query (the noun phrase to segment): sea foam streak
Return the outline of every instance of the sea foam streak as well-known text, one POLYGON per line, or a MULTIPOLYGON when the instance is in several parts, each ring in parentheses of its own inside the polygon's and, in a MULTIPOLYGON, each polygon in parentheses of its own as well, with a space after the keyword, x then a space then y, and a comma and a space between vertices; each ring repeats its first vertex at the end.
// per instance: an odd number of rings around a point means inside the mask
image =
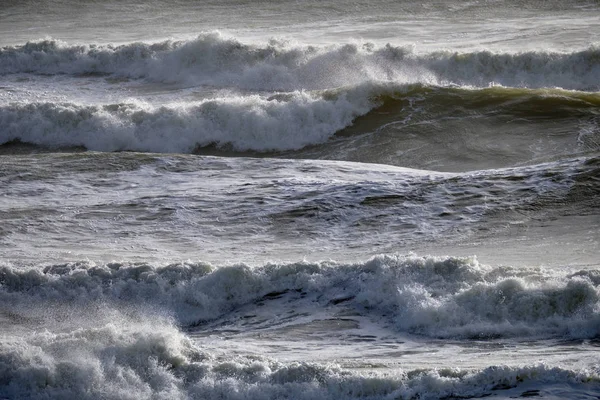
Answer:
POLYGON ((516 53, 493 53, 489 51, 462 53, 443 51, 421 54, 413 52, 411 48, 388 46, 378 47, 372 44, 319 47, 302 47, 274 41, 265 46, 246 45, 216 33, 206 33, 191 41, 168 41, 151 44, 135 43, 120 45, 73 45, 53 40, 30 42, 22 46, 6 47, 0 50, 0 74, 28 73, 45 74, 106 74, 129 78, 143 78, 151 81, 263 90, 277 90, 324 89, 376 80, 405 83, 450 84, 483 87, 493 84, 515 87, 560 87, 566 89, 594 91, 600 89, 600 50, 596 47, 570 53, 535 51, 516 53))
POLYGON ((269 264, 255 269, 242 265, 219 268, 206 264, 184 264, 159 267, 136 265, 75 263, 50 266, 44 269, 20 269, 5 265, 0 270, 0 280, 3 284, 0 292, 3 308, 10 307, 12 314, 31 315, 31 304, 74 303, 84 308, 93 302, 126 304, 130 307, 163 311, 173 316, 180 325, 200 325, 227 317, 240 307, 268 301, 273 293, 301 292, 304 306, 314 309, 326 307, 348 307, 360 314, 401 331, 434 337, 477 338, 500 337, 548 337, 593 338, 600 332, 600 279, 597 270, 564 273, 539 269, 493 268, 479 264, 475 258, 445 258, 387 255, 356 264, 318 263, 269 264))

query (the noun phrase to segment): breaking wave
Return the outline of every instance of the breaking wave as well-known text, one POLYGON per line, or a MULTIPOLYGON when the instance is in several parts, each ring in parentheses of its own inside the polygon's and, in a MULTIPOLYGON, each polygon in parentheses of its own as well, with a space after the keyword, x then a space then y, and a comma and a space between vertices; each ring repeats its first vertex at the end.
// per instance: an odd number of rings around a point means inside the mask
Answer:
POLYGON ((235 312, 259 307, 276 318, 277 303, 291 303, 291 307, 315 316, 324 309, 353 310, 347 314, 367 317, 401 331, 436 337, 472 338, 507 337, 546 337, 593 338, 599 334, 600 271, 592 270, 565 273, 534 268, 492 268, 479 264, 475 258, 429 257, 382 255, 358 264, 340 264, 336 262, 273 264, 252 268, 242 264, 219 268, 203 263, 185 263, 158 267, 145 264, 93 264, 88 262, 50 265, 44 268, 0 266, 0 319, 11 322, 0 345, 0 396, 12 398, 125 399, 159 398, 346 399, 418 398, 422 399, 480 397, 557 391, 557 396, 600 391, 600 378, 597 370, 576 370, 538 365, 514 367, 496 366, 478 370, 443 369, 437 370, 368 370, 361 372, 330 364, 279 361, 261 356, 223 355, 216 349, 199 345, 176 326, 195 329, 242 319, 235 312), (39 331, 27 327, 41 322, 46 329, 39 331))
POLYGON ((538 393, 540 388, 558 387, 564 396, 570 390, 591 393, 600 389, 600 378, 597 371, 587 370, 579 371, 541 365, 517 367, 491 367, 475 371, 452 369, 362 373, 345 370, 336 365, 322 365, 310 363, 284 363, 263 357, 235 357, 224 359, 215 356, 209 351, 199 348, 183 334, 171 326, 145 323, 138 323, 124 328, 114 324, 62 333, 43 332, 11 338, 0 343, 0 395, 8 398, 49 399, 137 399, 160 398, 183 399, 355 399, 412 398, 427 399, 484 397, 494 394, 505 394, 538 393))
POLYGON ((0 144, 16 140, 23 142, 50 147, 81 146, 91 150, 106 151, 130 150, 137 151, 190 153, 196 148, 215 144, 219 146, 228 145, 239 151, 250 150, 262 151, 298 149, 308 145, 324 142, 336 132, 351 124, 354 118, 369 111, 372 106, 368 96, 354 95, 347 93, 329 99, 304 92, 295 92, 284 97, 265 98, 257 95, 212 99, 193 104, 176 104, 159 106, 137 103, 130 103, 103 105, 84 105, 69 103, 38 103, 16 104, 0 107, 0 144))
POLYGON ((240 265, 218 268, 202 263, 175 264, 164 267, 141 265, 75 263, 48 266, 44 269, 22 269, 5 265, 0 270, 0 298, 4 307, 10 306, 13 314, 25 309, 24 315, 32 315, 29 304, 75 304, 83 308, 92 303, 119 304, 151 310, 168 315, 182 326, 199 326, 234 315, 240 307, 252 308, 275 302, 285 294, 294 294, 288 301, 298 301, 298 307, 308 307, 308 312, 328 307, 346 307, 400 331, 433 337, 470 338, 513 337, 546 337, 595 338, 600 332, 600 271, 591 270, 568 274, 539 269, 493 268, 479 264, 475 258, 447 258, 385 255, 358 264, 339 264, 334 262, 279 264, 270 264, 256 268, 240 265))
POLYGON ((16 141, 54 148, 79 146, 98 151, 129 151, 187 153, 206 146, 228 147, 235 151, 287 151, 323 143, 353 124, 358 117, 367 116, 358 128, 358 133, 370 133, 392 120, 410 121, 411 116, 419 114, 417 121, 460 115, 507 115, 516 118, 571 118, 576 125, 581 120, 589 120, 590 129, 586 136, 589 147, 596 148, 597 109, 600 104, 600 96, 594 93, 569 92, 564 90, 491 88, 477 90, 428 86, 419 84, 409 85, 365 83, 360 85, 323 91, 280 93, 269 97, 261 95, 237 95, 193 102, 156 105, 136 101, 101 105, 53 102, 29 102, 13 103, 0 106, 0 144, 16 141))
POLYGON ((317 90, 357 84, 368 81, 389 81, 397 83, 414 83, 484 87, 494 84, 512 87, 540 88, 545 87, 557 87, 574 90, 596 91, 600 89, 600 49, 594 47, 571 53, 536 51, 516 53, 495 53, 488 51, 465 53, 441 51, 418 55, 411 48, 388 46, 378 47, 372 44, 319 47, 300 47, 273 40, 265 46, 246 45, 233 38, 226 38, 217 33, 204 33, 191 41, 167 41, 156 43, 133 43, 122 45, 74 45, 54 40, 31 42, 21 46, 5 47, 0 50, 0 74, 26 73, 87 75, 91 74, 110 75, 136 79, 141 78, 156 82, 193 84, 259 90, 317 90))
POLYGON ((3 340, 0 346, 0 395, 12 398, 111 399, 183 398, 200 399, 226 398, 239 399, 272 399, 276 398, 305 399, 353 399, 414 398, 425 399, 474 397, 506 392, 518 394, 532 388, 556 385, 565 390, 565 385, 575 390, 595 391, 599 389, 600 381, 597 371, 578 371, 544 366, 506 367, 491 367, 477 371, 463 371, 456 369, 403 371, 383 373, 359 373, 345 370, 336 365, 323 365, 308 363, 284 363, 262 357, 221 359, 198 347, 183 334, 171 326, 145 323, 137 323, 124 328, 114 324, 62 333, 42 332, 3 340))

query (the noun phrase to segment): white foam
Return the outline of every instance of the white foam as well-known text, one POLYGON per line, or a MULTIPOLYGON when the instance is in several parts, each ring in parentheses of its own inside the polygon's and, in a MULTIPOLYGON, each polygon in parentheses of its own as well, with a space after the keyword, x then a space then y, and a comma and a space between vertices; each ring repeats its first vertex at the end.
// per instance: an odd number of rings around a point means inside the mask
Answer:
POLYGON ((174 328, 160 323, 144 324, 120 321, 113 324, 90 328, 82 328, 61 333, 57 332, 43 331, 17 337, 5 337, 0 345, 0 396, 15 398, 61 398, 65 399, 88 398, 139 399, 155 396, 181 399, 180 378, 173 373, 175 369, 201 356, 188 339, 174 328))
POLYGON ((357 312, 400 331, 435 337, 486 338, 493 337, 548 337, 593 338, 600 334, 600 291, 589 273, 568 275, 557 271, 521 268, 492 268, 481 265, 473 258, 447 258, 385 255, 357 264, 315 263, 274 264, 254 269, 244 265, 216 268, 206 264, 186 264, 163 267, 119 265, 67 264, 48 267, 43 271, 36 269, 25 270, 7 266, 0 268, 0 276, 3 286, 0 297, 5 304, 14 304, 14 312, 27 304, 55 301, 81 302, 83 307, 90 302, 124 302, 131 306, 160 310, 174 316, 180 324, 199 324, 228 316, 236 307, 252 305, 269 293, 284 293, 288 291, 303 291, 311 300, 315 310, 327 305, 341 297, 349 299, 344 303, 357 312))
POLYGON ((493 366, 474 369, 436 369, 404 370, 398 367, 346 369, 335 363, 281 361, 261 356, 233 352, 219 339, 194 341, 174 325, 199 324, 195 330, 229 320, 243 320, 237 312, 260 307, 263 315, 277 309, 278 301, 293 309, 292 299, 302 298, 299 311, 316 316, 322 310, 340 307, 359 318, 369 318, 382 325, 425 335, 467 338, 481 334, 525 338, 534 336, 595 337, 599 333, 597 271, 546 270, 539 268, 493 268, 479 264, 475 258, 427 257, 382 255, 361 263, 341 264, 335 262, 272 264, 251 268, 242 264, 219 268, 199 262, 164 266, 113 264, 97 265, 87 262, 36 267, 15 267, 5 264, 0 267, 0 318, 20 329, 4 330, 0 348, 0 398, 117 399, 176 398, 305 399, 349 399, 483 397, 492 395, 514 397, 528 391, 538 391, 540 395, 564 399, 577 395, 587 396, 600 391, 598 369, 571 368, 547 365, 493 366))
POLYGON ((597 90, 600 76, 599 49, 593 46, 585 50, 571 53, 532 51, 517 53, 495 53, 488 51, 461 53, 449 51, 415 54, 410 47, 376 46, 370 43, 320 47, 291 45, 274 41, 264 46, 251 46, 215 33, 203 33, 193 40, 177 42, 167 41, 152 44, 134 43, 119 46, 73 45, 54 40, 46 40, 0 50, 0 74, 23 73, 52 74, 106 74, 130 78, 142 78, 156 82, 182 83, 190 85, 209 85, 258 90, 279 90, 324 89, 367 82, 382 81, 401 83, 448 84, 484 87, 494 84, 515 87, 558 87, 577 90, 597 90))
POLYGON ((511 397, 535 389, 543 395, 590 395, 600 390, 600 378, 596 370, 576 370, 538 365, 518 367, 492 367, 473 371, 454 369, 404 371, 400 369, 351 371, 334 364, 300 363, 283 363, 269 358, 222 355, 210 349, 201 349, 175 328, 159 321, 121 324, 115 323, 61 332, 37 332, 33 334, 4 338, 0 345, 0 397, 9 398, 46 399, 50 398, 71 399, 145 399, 149 398, 198 399, 226 398, 231 399, 265 399, 282 398, 305 399, 359 399, 415 398, 424 399, 482 397, 493 395, 511 397))
POLYGON ((310 144, 323 143, 339 130, 351 124, 354 118, 369 111, 375 104, 370 100, 371 88, 359 87, 326 97, 306 92, 294 92, 282 97, 267 98, 257 95, 219 98, 192 103, 155 106, 137 102, 107 105, 83 105, 71 103, 15 103, 0 107, 0 144, 14 140, 51 147, 70 146, 83 146, 89 150, 108 151, 126 150, 158 152, 178 152, 189 153, 197 147, 214 144, 218 146, 229 145, 237 151, 252 150, 260 151, 298 149, 310 144))

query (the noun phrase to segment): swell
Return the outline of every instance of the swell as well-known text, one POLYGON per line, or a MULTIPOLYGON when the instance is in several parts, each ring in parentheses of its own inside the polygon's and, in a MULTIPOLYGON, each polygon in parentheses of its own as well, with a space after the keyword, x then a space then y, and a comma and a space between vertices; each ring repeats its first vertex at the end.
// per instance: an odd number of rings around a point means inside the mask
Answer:
MULTIPOLYGON (((555 89, 522 89, 495 87, 482 89, 467 89, 422 85, 370 83, 322 91, 299 91, 277 94, 270 97, 259 95, 235 95, 196 102, 166 104, 161 106, 138 102, 97 105, 47 102, 13 103, 0 106, 0 144, 19 142, 54 148, 84 147, 90 150, 188 153, 211 147, 238 152, 266 152, 295 150, 322 144, 333 138, 379 132, 382 127, 409 123, 433 122, 463 117, 465 123, 474 116, 489 119, 493 135, 494 125, 516 120, 562 122, 585 150, 598 151, 598 120, 599 94, 555 89)), ((547 132, 542 129, 529 129, 530 141, 544 140, 547 132)), ((417 126, 416 135, 424 128, 417 126)), ((476 134, 491 136, 484 131, 476 134)))
MULTIPOLYGON (((457 338, 524 337, 595 338, 600 333, 600 270, 567 271, 507 267, 493 268, 480 264, 475 258, 429 257, 382 255, 361 263, 341 264, 335 262, 270 264, 255 268, 239 265, 218 268, 204 263, 175 264, 163 267, 150 265, 73 263, 36 268, 16 268, 6 264, 0 268, 0 297, 4 311, 27 318, 45 318, 34 310, 34 303, 44 308, 65 303, 83 311, 98 303, 170 314, 179 325, 202 327, 216 321, 241 321, 240 309, 247 313, 254 308, 267 307, 281 301, 294 301, 298 308, 313 314, 317 310, 340 307, 401 331, 432 337, 457 338), (296 295, 282 298, 288 292, 296 295)), ((274 313, 272 323, 278 322, 274 313)))
POLYGON ((417 54, 411 48, 388 46, 378 47, 372 44, 319 47, 298 47, 282 42, 272 41, 265 46, 246 45, 233 38, 226 38, 217 33, 206 33, 191 41, 167 41, 156 43, 133 43, 122 45, 73 45, 54 40, 31 42, 21 46, 4 47, 0 52, 0 75, 20 73, 90 75, 108 75, 159 82, 222 86, 259 90, 276 90, 325 89, 375 80, 402 83, 415 83, 485 87, 494 84, 512 87, 526 87, 530 88, 557 87, 574 90, 597 91, 600 87, 600 49, 593 46, 587 49, 570 53, 561 53, 545 51, 533 51, 518 53, 495 53, 488 51, 465 53, 446 51, 417 54))

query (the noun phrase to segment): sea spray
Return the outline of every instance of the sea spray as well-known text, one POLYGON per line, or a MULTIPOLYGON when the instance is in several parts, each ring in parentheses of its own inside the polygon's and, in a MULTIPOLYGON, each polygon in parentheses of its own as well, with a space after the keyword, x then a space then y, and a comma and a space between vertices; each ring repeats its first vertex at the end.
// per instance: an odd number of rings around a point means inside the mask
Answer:
POLYGON ((360 399, 409 398, 434 399, 442 397, 484 397, 494 394, 514 396, 533 389, 533 393, 540 393, 540 388, 549 393, 559 393, 567 388, 589 393, 600 390, 600 378, 597 371, 549 367, 543 365, 522 367, 493 367, 472 371, 455 369, 378 371, 364 372, 346 370, 335 364, 299 363, 286 363, 264 357, 251 357, 239 356, 228 359, 221 358, 216 351, 201 348, 172 326, 147 322, 143 323, 131 323, 126 327, 110 324, 58 333, 50 331, 5 338, 0 346, 0 396, 12 398, 45 399, 51 398, 70 399, 144 399, 158 397, 181 399, 231 398, 240 399, 268 399, 279 398, 302 399, 360 399))
POLYGON ((185 264, 162 267, 120 264, 99 265, 80 263, 51 266, 44 269, 22 269, 4 266, 0 269, 1 297, 4 304, 12 304, 13 314, 34 301, 42 307, 47 303, 80 303, 83 308, 91 302, 126 304, 130 307, 149 307, 154 310, 162 310, 183 325, 196 325, 220 319, 228 320, 240 307, 253 308, 258 303, 280 298, 269 294, 304 293, 296 301, 310 313, 323 307, 335 307, 344 298, 343 306, 398 330, 433 337, 549 337, 594 338, 600 330, 599 306, 600 296, 596 282, 590 280, 589 274, 568 274, 558 271, 522 268, 506 268, 496 269, 482 265, 472 258, 445 258, 385 255, 357 264, 320 263, 271 264, 254 268, 242 265, 215 268, 207 264, 185 264))

